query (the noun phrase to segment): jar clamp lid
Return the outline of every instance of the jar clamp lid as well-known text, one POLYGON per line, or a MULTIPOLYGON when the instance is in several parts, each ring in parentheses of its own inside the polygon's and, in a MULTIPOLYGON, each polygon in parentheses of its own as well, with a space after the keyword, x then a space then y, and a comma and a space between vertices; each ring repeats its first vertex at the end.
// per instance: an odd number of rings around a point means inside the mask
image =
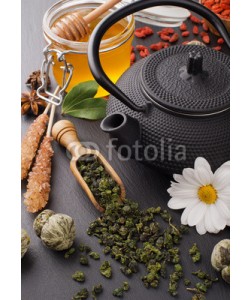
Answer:
MULTIPOLYGON (((104 3, 105 3, 105 0, 94 0, 90 1, 86 0, 63 0, 56 3, 49 8, 44 15, 43 22, 43 30, 45 39, 48 44, 43 50, 44 58, 41 68, 41 72, 46 73, 47 76, 42 77, 42 86, 36 91, 41 98, 57 106, 61 104, 65 95, 65 91, 68 87, 72 78, 74 69, 73 64, 67 62, 66 58, 70 61, 67 56, 69 54, 74 54, 87 55, 88 41, 73 41, 65 39, 55 34, 51 28, 55 21, 66 15, 80 11, 89 12, 104 3), (60 80, 60 89, 58 94, 52 93, 48 90, 48 75, 50 72, 53 65, 57 63, 58 61, 62 70, 62 76, 60 80), (45 91, 51 98, 45 98, 41 93, 45 91)), ((130 37, 134 30, 133 29, 134 19, 132 15, 127 18, 127 26, 123 32, 104 39, 101 43, 100 48, 100 52, 107 52, 117 47, 130 37)), ((124 6, 124 2, 122 0, 113 7, 111 11, 115 10, 124 6)))

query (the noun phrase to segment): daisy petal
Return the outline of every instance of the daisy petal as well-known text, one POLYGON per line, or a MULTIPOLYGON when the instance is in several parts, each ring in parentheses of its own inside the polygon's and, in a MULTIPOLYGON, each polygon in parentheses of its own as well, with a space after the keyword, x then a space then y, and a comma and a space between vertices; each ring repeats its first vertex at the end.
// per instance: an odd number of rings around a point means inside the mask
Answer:
POLYGON ((204 167, 206 170, 211 171, 211 168, 208 162, 205 158, 201 157, 197 157, 199 158, 196 158, 194 165, 195 170, 196 169, 202 167, 204 167))
POLYGON ((183 171, 183 176, 187 182, 196 187, 200 187, 200 182, 198 181, 197 180, 195 176, 195 170, 191 168, 185 168, 183 171))
POLYGON ((172 187, 177 190, 190 190, 197 191, 197 187, 195 187, 195 186, 188 183, 172 183, 171 186, 172 187))
POLYGON ((209 210, 210 208, 210 213, 213 224, 215 228, 215 229, 219 230, 223 230, 226 226, 226 218, 223 218, 219 213, 215 205, 213 203, 211 206, 210 204, 209 210))
POLYGON ((206 233, 207 231, 205 227, 204 221, 204 217, 203 219, 201 219, 199 223, 196 225, 196 229, 199 234, 202 235, 206 233))
POLYGON ((191 212, 195 205, 196 206, 199 202, 199 200, 197 199, 190 201, 189 205, 186 207, 182 214, 181 218, 181 222, 183 225, 187 225, 188 224, 187 222, 189 213, 191 212))
POLYGON ((167 190, 172 197, 178 197, 178 198, 180 197, 185 199, 186 198, 197 198, 197 190, 195 189, 184 189, 180 187, 176 188, 174 187, 172 187, 167 190))
POLYGON ((197 225, 204 216, 205 214, 207 209, 207 205, 204 203, 200 201, 193 209, 189 214, 188 217, 188 225, 191 226, 197 225))
POLYGON ((204 222, 205 220, 204 224, 207 231, 211 233, 215 233, 216 232, 216 228, 213 226, 212 219, 210 213, 210 208, 209 206, 205 215, 204 222))
POLYGON ((230 167, 230 161, 228 161, 224 163, 221 165, 221 167, 228 166, 230 167))
POLYGON ((230 169, 228 165, 226 165, 224 166, 219 168, 214 174, 214 176, 212 182, 213 186, 215 187, 217 191, 221 191, 230 186, 230 169))
POLYGON ((230 198, 228 197, 226 197, 222 195, 219 196, 217 201, 222 201, 230 210, 230 198))
POLYGON ((185 182, 186 182, 186 181, 183 176, 178 174, 174 174, 173 177, 175 181, 180 183, 185 182))
POLYGON ((195 171, 196 171, 195 174, 197 180, 203 184, 201 185, 207 185, 211 184, 213 176, 213 175, 212 171, 202 166, 198 167, 197 167, 195 171))
POLYGON ((187 207, 193 199, 184 198, 186 199, 184 199, 180 198, 174 197, 170 199, 168 203, 168 207, 172 209, 182 209, 187 207))
POLYGON ((222 217, 226 219, 230 219, 230 212, 229 208, 224 202, 217 200, 215 204, 216 207, 218 211, 222 216, 222 217))
POLYGON ((229 199, 230 195, 230 186, 228 186, 224 188, 219 191, 220 195, 222 195, 223 193, 223 195, 228 197, 229 199))

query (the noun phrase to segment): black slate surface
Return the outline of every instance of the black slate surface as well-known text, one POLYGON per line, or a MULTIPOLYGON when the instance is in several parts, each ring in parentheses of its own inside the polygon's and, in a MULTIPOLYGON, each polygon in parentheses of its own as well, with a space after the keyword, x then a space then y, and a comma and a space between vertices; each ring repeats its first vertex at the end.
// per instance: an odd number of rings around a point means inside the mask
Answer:
MULTIPOLYGON (((91 288, 94 284, 102 283, 104 287, 104 293, 97 299, 113 299, 112 290, 120 286, 122 282, 127 279, 119 270, 120 265, 108 257, 104 256, 96 238, 87 236, 86 231, 89 223, 99 215, 74 178, 69 168, 69 160, 64 149, 54 142, 53 146, 55 153, 53 158, 52 187, 48 208, 72 216, 75 220, 77 232, 76 244, 82 241, 87 243, 95 250, 101 254, 101 261, 90 260, 90 267, 84 267, 79 264, 79 252, 67 260, 63 257, 63 253, 55 252, 45 248, 35 234, 32 228, 33 221, 36 215, 26 212, 25 207, 22 203, 22 228, 26 229, 31 237, 30 249, 22 261, 22 300, 68 300, 83 287, 91 288), (101 263, 104 259, 110 261, 113 268, 113 279, 109 280, 100 275, 98 270, 101 263), (73 281, 70 276, 77 270, 83 269, 86 275, 86 282, 82 284, 73 281)), ((155 170, 134 161, 121 162, 113 151, 112 165, 120 175, 125 185, 128 196, 140 203, 142 209, 151 206, 161 206, 166 209, 169 196, 166 191, 170 184, 171 179, 155 170)), ((39 69, 42 59, 42 50, 45 45, 41 27, 43 13, 56 1, 50 0, 22 0, 22 90, 26 89, 24 82, 31 71, 39 69)), ((192 279, 191 271, 201 268, 216 275, 210 264, 210 256, 214 245, 223 238, 229 238, 229 228, 216 235, 208 234, 200 237, 192 227, 189 234, 184 236, 181 246, 182 260, 185 275, 192 279), (192 263, 187 251, 195 241, 202 251, 202 261, 196 266, 192 263)), ((146 272, 142 265, 139 273, 128 280, 132 289, 123 297, 130 300, 139 299, 152 300, 171 299, 167 291, 168 280, 161 280, 160 286, 157 290, 145 288, 139 277, 146 272)), ((99 146, 102 153, 107 157, 107 150, 108 136, 99 129, 100 122, 92 122, 68 118, 75 123, 81 141, 93 141, 99 146)), ((207 300, 229 300, 229 286, 221 279, 207 294, 207 300)), ((22 136, 34 118, 30 116, 22 116, 22 136)), ((191 299, 190 295, 181 284, 178 298, 182 300, 191 299)), ((147 39, 143 43, 147 45, 155 41, 159 41, 157 34, 147 39)), ((172 211, 175 222, 179 222, 182 211, 172 211)), ((56 114, 55 121, 61 118, 59 109, 56 114)), ((25 191, 26 181, 22 185, 22 195, 25 191)), ((135 44, 142 43, 142 40, 135 39, 135 44)))

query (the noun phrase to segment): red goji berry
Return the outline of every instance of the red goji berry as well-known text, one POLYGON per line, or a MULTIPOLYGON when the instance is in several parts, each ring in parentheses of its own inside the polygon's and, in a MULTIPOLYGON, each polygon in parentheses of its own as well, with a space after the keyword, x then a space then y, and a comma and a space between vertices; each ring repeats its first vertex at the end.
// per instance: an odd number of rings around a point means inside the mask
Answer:
POLYGON ((170 43, 174 43, 174 42, 178 41, 179 37, 180 36, 176 33, 174 33, 170 39, 169 41, 170 43))
POLYGON ((200 31, 200 36, 203 37, 208 35, 208 33, 203 31, 201 33, 200 31))
POLYGON ((223 7, 222 9, 221 7, 217 9, 213 9, 212 11, 217 14, 219 14, 223 11, 223 7))
POLYGON ((213 49, 219 51, 221 50, 221 46, 216 46, 211 49, 213 49))
POLYGON ((172 34, 176 33, 175 32, 173 28, 163 28, 162 30, 162 34, 163 33, 167 35, 172 34))
POLYGON ((130 60, 131 62, 135 62, 136 58, 136 56, 134 52, 133 51, 130 55, 130 60))
POLYGON ((183 22, 180 27, 181 32, 182 31, 186 31, 187 29, 187 25, 183 22))
POLYGON ((201 22, 201 20, 197 17, 193 15, 191 15, 190 18, 191 21, 196 24, 200 24, 201 22))
POLYGON ((144 38, 149 35, 152 35, 153 33, 153 32, 152 28, 151 28, 147 26, 144 27, 138 28, 137 28, 134 33, 136 37, 140 38, 144 38))
POLYGON ((194 35, 198 35, 199 33, 199 29, 197 25, 194 25, 193 28, 193 33, 194 35))
POLYGON ((224 10, 221 14, 221 16, 229 16, 230 14, 230 9, 226 10, 224 10))
POLYGON ((136 45, 136 50, 140 51, 144 51, 147 47, 143 45, 136 45))
POLYGON ((169 43, 164 43, 164 48, 167 48, 171 45, 169 43))
POLYGON ((223 38, 219 38, 217 41, 218 44, 220 45, 224 44, 224 39, 223 38))
POLYGON ((202 37, 203 42, 207 44, 208 44, 210 43, 210 39, 209 35, 206 35, 202 37))
POLYGON ((208 25, 206 24, 208 23, 203 23, 202 26, 204 31, 208 31, 209 29, 208 25))
POLYGON ((210 9, 211 9, 212 6, 210 4, 204 3, 204 6, 210 9))
POLYGON ((146 26, 143 28, 147 36, 148 35, 152 35, 154 32, 152 28, 148 26, 146 26))
POLYGON ((136 31, 135 30, 134 34, 136 37, 141 38, 145 38, 146 36, 145 32, 143 31, 138 31, 140 30, 136 31))
POLYGON ((210 6, 214 5, 215 1, 213 0, 208 0, 206 1, 202 1, 205 2, 207 4, 212 5, 210 6))
POLYGON ((161 50, 159 49, 163 49, 162 48, 161 44, 160 46, 159 43, 155 44, 152 44, 149 46, 151 50, 156 51, 161 50))
POLYGON ((169 41, 170 40, 170 36, 167 35, 162 33, 160 36, 161 39, 165 41, 169 41))
POLYGON ((212 10, 215 10, 221 8, 221 5, 219 4, 215 4, 212 6, 212 10))
POLYGON ((182 32, 181 36, 182 34, 182 37, 187 37, 191 34, 190 33, 189 31, 186 31, 182 32))
POLYGON ((134 46, 131 46, 131 53, 134 52, 135 49, 134 46))
POLYGON ((142 58, 146 57, 150 55, 149 51, 147 48, 141 51, 139 52, 141 53, 139 53, 142 58))
POLYGON ((223 8, 225 10, 230 10, 230 5, 229 5, 225 3, 221 3, 221 8, 223 8))

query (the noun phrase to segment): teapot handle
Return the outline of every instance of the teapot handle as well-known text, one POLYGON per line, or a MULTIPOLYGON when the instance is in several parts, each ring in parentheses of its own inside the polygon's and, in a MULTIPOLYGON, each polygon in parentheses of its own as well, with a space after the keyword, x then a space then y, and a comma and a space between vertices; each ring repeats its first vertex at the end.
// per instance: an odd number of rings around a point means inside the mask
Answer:
POLYGON ((147 112, 150 104, 145 104, 141 106, 136 105, 108 78, 103 69, 101 65, 99 54, 99 48, 102 38, 105 33, 113 24, 129 15, 141 10, 144 9, 156 6, 169 5, 182 7, 193 11, 209 21, 218 31, 224 39, 226 44, 230 47, 230 38, 226 28, 220 18, 210 10, 204 6, 198 3, 192 1, 174 0, 140 0, 127 5, 114 12, 106 17, 97 25, 92 34, 89 41, 88 50, 88 61, 90 69, 94 77, 99 84, 128 107, 133 110, 139 112, 147 112))

